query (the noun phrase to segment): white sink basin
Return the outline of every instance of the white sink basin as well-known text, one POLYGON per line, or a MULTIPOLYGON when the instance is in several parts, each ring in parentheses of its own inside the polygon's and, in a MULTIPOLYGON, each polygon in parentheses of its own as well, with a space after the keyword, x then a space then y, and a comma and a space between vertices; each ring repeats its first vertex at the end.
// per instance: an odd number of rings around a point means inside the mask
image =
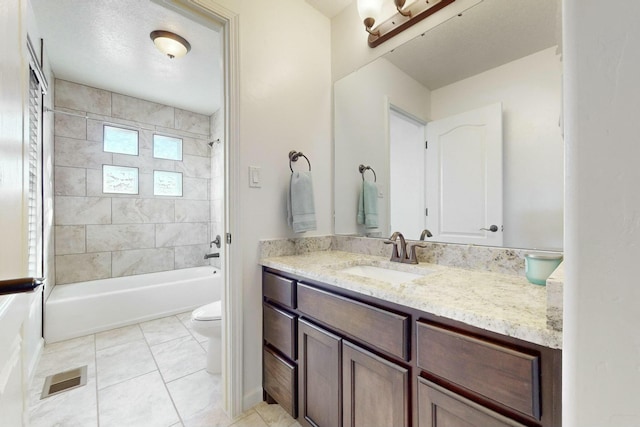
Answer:
POLYGON ((354 275, 386 282, 393 284, 399 284, 408 282, 424 276, 427 272, 420 274, 413 273, 366 265, 359 266, 355 266, 342 269, 338 272, 354 275))

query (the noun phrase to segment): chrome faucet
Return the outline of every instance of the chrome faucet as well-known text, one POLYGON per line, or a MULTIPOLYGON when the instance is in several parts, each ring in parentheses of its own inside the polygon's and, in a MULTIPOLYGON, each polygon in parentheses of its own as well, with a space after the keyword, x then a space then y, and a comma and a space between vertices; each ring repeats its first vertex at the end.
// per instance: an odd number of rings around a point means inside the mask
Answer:
POLYGON ((392 244, 393 246, 392 254, 390 260, 392 262, 397 262, 411 264, 418 264, 416 251, 416 247, 424 248, 427 246, 423 244, 417 244, 410 245, 410 249, 408 253, 407 248, 407 243, 401 232, 394 232, 389 239, 384 241, 385 244, 392 244), (398 251, 398 240, 399 238, 400 250, 400 254, 398 251))
POLYGON ((424 229, 421 234, 419 239, 420 241, 424 241, 425 239, 425 237, 429 237, 429 238, 433 236, 431 232, 427 229, 424 229))
POLYGON ((209 253, 204 255, 204 259, 217 258, 221 257, 219 253, 209 253))
POLYGON ((407 251, 406 241, 402 233, 398 232, 394 232, 389 239, 384 241, 385 244, 392 244, 393 246, 392 254, 390 260, 392 262, 404 262, 403 259, 407 258, 407 254, 406 249, 407 251), (398 244, 397 239, 400 238, 400 243, 401 251, 399 255, 398 251, 398 244))

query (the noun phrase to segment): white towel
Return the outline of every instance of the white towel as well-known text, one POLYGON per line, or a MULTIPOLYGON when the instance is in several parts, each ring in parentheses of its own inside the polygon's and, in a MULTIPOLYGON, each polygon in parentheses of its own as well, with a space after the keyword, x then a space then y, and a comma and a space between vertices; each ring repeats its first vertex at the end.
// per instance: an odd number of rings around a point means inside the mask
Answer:
POLYGON ((314 199, 311 172, 295 172, 291 175, 288 199, 288 221, 294 232, 298 233, 307 231, 316 230, 316 220, 314 204, 314 199))

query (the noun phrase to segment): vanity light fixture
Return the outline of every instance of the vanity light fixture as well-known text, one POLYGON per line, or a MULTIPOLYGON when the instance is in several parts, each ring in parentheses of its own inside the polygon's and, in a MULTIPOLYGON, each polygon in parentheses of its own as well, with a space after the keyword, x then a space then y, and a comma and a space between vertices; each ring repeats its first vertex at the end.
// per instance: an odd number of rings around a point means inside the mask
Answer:
POLYGON ((154 44, 158 50, 172 59, 177 57, 181 57, 185 55, 190 51, 191 47, 190 43, 182 37, 169 31, 159 30, 150 32, 150 37, 154 44))
POLYGON ((417 0, 405 7, 406 0, 393 0, 397 11, 394 15, 379 24, 375 27, 375 23, 382 8, 382 4, 384 0, 357 0, 357 5, 359 14, 365 26, 365 30, 369 33, 368 40, 368 44, 371 48, 375 47, 436 12, 455 1, 456 0, 417 0))

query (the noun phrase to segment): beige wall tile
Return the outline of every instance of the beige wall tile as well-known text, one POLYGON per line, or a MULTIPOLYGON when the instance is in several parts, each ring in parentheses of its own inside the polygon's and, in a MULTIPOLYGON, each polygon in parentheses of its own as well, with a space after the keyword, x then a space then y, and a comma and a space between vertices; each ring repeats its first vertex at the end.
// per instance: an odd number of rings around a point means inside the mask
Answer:
POLYGON ((156 247, 162 247, 179 246, 201 244, 208 243, 208 227, 206 223, 186 223, 182 224, 156 224, 156 247))
POLYGON ((86 169, 82 168, 77 168, 57 166, 55 168, 54 189, 55 196, 86 196, 86 169))
POLYGON ((151 248, 155 247, 155 224, 128 224, 124 225, 86 225, 86 238, 87 252, 93 252, 116 251, 131 249, 151 248))
POLYGON ((170 270, 174 269, 174 252, 173 248, 163 248, 159 249, 141 249, 113 252, 113 262, 112 273, 113 277, 118 277, 139 274, 170 270))
POLYGON ((82 225, 78 226, 55 226, 55 254, 58 255, 77 254, 86 252, 85 239, 85 226, 82 225))
POLYGON ((209 140, 207 139, 201 139, 189 137, 183 137, 183 154, 190 155, 200 156, 205 157, 209 157, 211 154, 211 149, 208 144, 209 140))
POLYGON ((87 120, 83 118, 60 113, 55 113, 54 135, 78 139, 83 140, 87 139, 87 120))
POLYGON ((107 278, 111 277, 111 253, 107 252, 105 253, 97 253, 56 256, 56 284, 62 284, 101 279, 107 278))
POLYGON ((210 178, 211 174, 211 162, 209 157, 202 157, 198 156, 184 155, 182 162, 176 162, 175 167, 175 171, 183 173, 185 177, 206 178, 210 178))
POLYGON ((55 106, 67 108, 81 111, 107 115, 111 115, 111 93, 107 91, 63 80, 57 79, 55 83, 55 106))
POLYGON ((77 197, 57 196, 55 202, 55 225, 62 225, 104 224, 109 224, 111 221, 111 202, 109 198, 89 197, 77 197))
POLYGON ((163 199, 129 199, 121 198, 112 200, 112 220, 113 224, 151 223, 167 223, 175 221, 175 201, 163 199))
POLYGON ((172 107, 128 96, 114 93, 112 97, 112 109, 113 117, 122 118, 139 122, 169 127, 173 127, 175 116, 175 109, 172 107))
POLYGON ((209 180, 201 178, 195 178, 187 177, 183 176, 183 199, 204 200, 208 200, 208 182, 209 180))
POLYGON ((187 200, 183 200, 177 199, 175 202, 175 222, 207 222, 210 220, 209 207, 209 201, 187 200))
POLYGON ((208 253, 218 252, 219 250, 214 246, 212 250, 207 243, 201 245, 179 246, 174 247, 175 253, 175 269, 203 266, 209 265, 209 260, 204 259, 204 255, 208 253))
POLYGON ((112 154, 104 152, 102 143, 93 142, 89 141, 72 139, 63 137, 55 137, 55 144, 54 162, 56 166, 80 167, 82 168, 101 169, 103 164, 111 164, 112 160, 112 154))
POLYGON ((209 136, 210 134, 210 117, 204 115, 179 109, 175 108, 175 128, 178 129, 194 133, 209 136))

